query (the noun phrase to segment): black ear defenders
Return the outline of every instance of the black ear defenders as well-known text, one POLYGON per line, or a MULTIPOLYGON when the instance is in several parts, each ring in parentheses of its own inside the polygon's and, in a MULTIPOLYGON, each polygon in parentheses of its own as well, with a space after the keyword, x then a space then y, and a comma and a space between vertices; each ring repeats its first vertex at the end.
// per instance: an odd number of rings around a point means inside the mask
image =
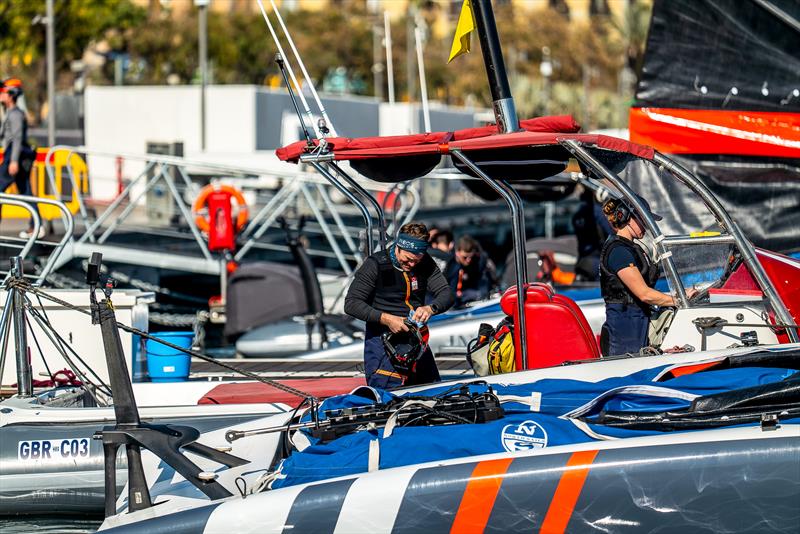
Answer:
POLYGON ((632 210, 622 199, 612 199, 605 202, 603 210, 609 221, 614 227, 621 228, 625 226, 630 220, 632 216, 632 210))
POLYGON ((632 216, 632 212, 629 206, 623 201, 619 201, 617 205, 614 210, 614 224, 620 227, 624 227, 630 220, 632 216))

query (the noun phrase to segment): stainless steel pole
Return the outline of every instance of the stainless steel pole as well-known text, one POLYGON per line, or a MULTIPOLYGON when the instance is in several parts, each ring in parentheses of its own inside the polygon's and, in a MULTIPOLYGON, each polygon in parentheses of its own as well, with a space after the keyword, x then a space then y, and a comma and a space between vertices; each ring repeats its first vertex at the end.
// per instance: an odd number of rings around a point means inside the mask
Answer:
POLYGON ((208 68, 207 63, 207 2, 198 2, 199 14, 198 18, 199 46, 199 62, 201 79, 200 112, 201 149, 204 153, 206 149, 206 102, 207 72, 208 68))
POLYGON ((56 114, 55 91, 55 64, 54 11, 53 0, 47 0, 46 5, 46 15, 47 19, 46 28, 46 56, 48 107, 48 146, 53 147, 56 141, 56 114))
POLYGON ((493 179, 485 173, 473 162, 458 150, 451 150, 451 155, 461 161, 501 196, 510 208, 512 216, 512 231, 516 272, 515 279, 517 290, 518 324, 515 325, 519 333, 522 369, 527 371, 527 351, 525 305, 527 274, 527 264, 524 219, 522 215, 522 204, 518 193, 505 182, 493 179))
MULTIPOLYGON (((18 393, 19 397, 32 397, 32 375, 30 363, 28 356, 27 333, 26 328, 24 302, 24 294, 17 288, 13 288, 13 300, 14 312, 13 317, 16 352, 16 356, 18 387, 18 393)), ((23 275, 22 260, 20 256, 11 257, 12 274, 15 279, 22 280, 23 275)))
POLYGON ((431 126, 429 106, 427 92, 423 52, 423 29, 416 25, 415 30, 415 42, 420 84, 420 96, 423 109, 424 130, 426 134, 431 132, 431 126))
POLYGON ((387 81, 389 104, 395 104, 395 94, 393 68, 392 44, 391 35, 391 27, 389 13, 388 11, 384 11, 384 43, 386 50, 386 59, 387 81))

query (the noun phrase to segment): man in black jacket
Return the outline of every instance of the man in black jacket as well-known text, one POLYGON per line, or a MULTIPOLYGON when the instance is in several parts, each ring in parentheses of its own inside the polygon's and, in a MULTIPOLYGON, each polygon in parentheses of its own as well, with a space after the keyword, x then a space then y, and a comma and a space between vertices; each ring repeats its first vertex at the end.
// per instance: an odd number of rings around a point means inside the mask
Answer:
POLYGON ((433 382, 440 379, 432 353, 428 347, 418 361, 413 373, 407 374, 402 370, 395 368, 384 346, 382 337, 385 332, 397 333, 408 331, 407 318, 424 325, 432 315, 446 311, 453 305, 454 296, 446 280, 430 256, 426 253, 428 246, 428 231, 424 224, 409 223, 401 227, 397 240, 386 250, 378 252, 366 258, 355 274, 345 299, 345 313, 366 322, 364 358, 367 383, 373 387, 385 388, 433 382), (428 305, 424 305, 427 292, 433 293, 433 301, 428 305))

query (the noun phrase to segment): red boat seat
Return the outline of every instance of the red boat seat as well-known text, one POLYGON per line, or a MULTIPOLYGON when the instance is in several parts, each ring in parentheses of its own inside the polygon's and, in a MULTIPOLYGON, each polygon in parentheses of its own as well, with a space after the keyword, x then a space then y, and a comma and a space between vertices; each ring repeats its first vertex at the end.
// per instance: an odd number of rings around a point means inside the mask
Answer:
MULTIPOLYGON (((599 359, 600 354, 596 339, 583 313, 574 301, 565 296, 554 293, 551 287, 545 284, 536 283, 525 286, 526 295, 525 306, 527 355, 525 355, 528 369, 556 366, 568 361, 599 359)), ((518 295, 516 286, 511 286, 501 298, 500 305, 504 313, 513 317, 515 325, 519 324, 517 302, 518 295)), ((519 333, 515 328, 515 352, 517 369, 522 369, 522 354, 520 350, 519 333)))

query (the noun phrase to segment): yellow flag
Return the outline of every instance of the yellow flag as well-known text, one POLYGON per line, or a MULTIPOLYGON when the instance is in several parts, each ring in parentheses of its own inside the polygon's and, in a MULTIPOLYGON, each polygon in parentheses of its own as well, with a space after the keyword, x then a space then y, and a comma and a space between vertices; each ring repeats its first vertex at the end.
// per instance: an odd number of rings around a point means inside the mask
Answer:
POLYGON ((476 28, 475 21, 470 0, 464 0, 458 21, 449 58, 448 63, 461 54, 466 53, 470 51, 470 35, 476 28))

